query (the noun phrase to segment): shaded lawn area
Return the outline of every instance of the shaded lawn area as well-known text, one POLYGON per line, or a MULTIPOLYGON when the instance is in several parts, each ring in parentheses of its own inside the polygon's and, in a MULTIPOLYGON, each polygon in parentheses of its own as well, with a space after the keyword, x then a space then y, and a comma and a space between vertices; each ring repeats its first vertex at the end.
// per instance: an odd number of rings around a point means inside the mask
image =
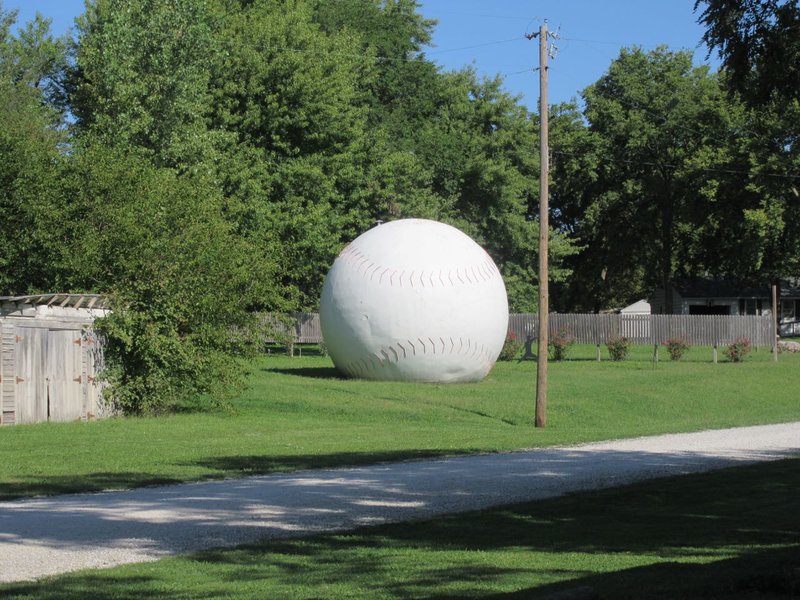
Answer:
POLYGON ((0 586, 0 598, 41 598, 51 600, 134 598, 384 598, 388 599, 433 598, 531 599, 584 587, 603 599, 648 598, 724 599, 795 598, 800 594, 800 515, 797 492, 800 487, 800 458, 771 463, 729 469, 712 473, 660 479, 616 489, 593 492, 410 523, 364 528, 348 533, 272 542, 105 570, 88 571, 31 583, 0 586))
POLYGON ((88 423, 51 423, 0 428, 0 499, 34 495, 111 489, 327 467, 568 444, 663 433, 800 420, 800 406, 796 395, 800 355, 783 355, 776 365, 764 350, 742 364, 710 363, 710 349, 693 348, 685 361, 652 363, 652 348, 635 347, 630 361, 594 363, 595 347, 576 347, 573 361, 551 364, 547 429, 533 428, 536 364, 532 361, 499 363, 487 379, 477 384, 445 385, 358 381, 339 379, 328 358, 265 356, 253 362, 248 387, 222 411, 190 411, 155 418, 120 418, 88 423))

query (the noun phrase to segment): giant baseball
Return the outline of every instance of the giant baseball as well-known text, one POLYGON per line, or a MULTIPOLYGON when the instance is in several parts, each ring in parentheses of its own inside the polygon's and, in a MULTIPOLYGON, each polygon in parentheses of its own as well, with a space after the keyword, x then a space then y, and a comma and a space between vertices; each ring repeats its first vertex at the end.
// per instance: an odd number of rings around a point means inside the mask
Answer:
POLYGON ((359 236, 341 252, 327 274, 321 295, 320 315, 323 338, 336 368, 347 376, 367 379, 430 382, 478 382, 489 373, 503 346, 508 326, 508 308, 506 291, 500 272, 487 252, 459 229, 432 220, 406 219, 380 225, 359 236))

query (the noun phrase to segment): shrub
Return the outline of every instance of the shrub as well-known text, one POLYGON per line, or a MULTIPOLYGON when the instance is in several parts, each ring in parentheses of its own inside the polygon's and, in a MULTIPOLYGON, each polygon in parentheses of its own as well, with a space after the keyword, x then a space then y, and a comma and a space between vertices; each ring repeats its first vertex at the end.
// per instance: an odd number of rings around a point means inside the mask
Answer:
POLYGON ((614 337, 609 339, 606 344, 612 361, 621 361, 626 359, 629 353, 631 342, 625 337, 614 337))
POLYGON ((682 337, 680 338, 671 338, 662 344, 667 348, 671 360, 676 361, 680 360, 685 353, 690 347, 688 340, 682 337))
POLYGON ((506 361, 512 361, 521 349, 524 344, 520 341, 519 341, 515 333, 509 330, 506 337, 503 347, 497 360, 506 361))
POLYGON ((747 338, 738 338, 726 348, 723 351, 726 357, 732 362, 741 362, 751 352, 751 341, 747 338))
POLYGON ((250 307, 273 300, 268 287, 272 265, 225 217, 223 200, 202 174, 181 176, 170 169, 153 167, 148 160, 115 148, 76 145, 71 150, 63 181, 63 195, 70 199, 55 216, 54 231, 68 242, 55 263, 63 273, 64 288, 101 292, 108 297, 113 311, 94 325, 107 341, 104 348, 105 368, 99 377, 107 383, 102 396, 109 405, 128 414, 159 414, 179 408, 201 396, 205 406, 219 406, 244 383, 245 366, 239 358, 253 355, 258 347, 258 325, 250 307))
POLYGON ((561 330, 551 339, 549 344, 553 360, 560 361, 567 359, 570 350, 575 343, 575 339, 569 330, 565 329, 561 330))

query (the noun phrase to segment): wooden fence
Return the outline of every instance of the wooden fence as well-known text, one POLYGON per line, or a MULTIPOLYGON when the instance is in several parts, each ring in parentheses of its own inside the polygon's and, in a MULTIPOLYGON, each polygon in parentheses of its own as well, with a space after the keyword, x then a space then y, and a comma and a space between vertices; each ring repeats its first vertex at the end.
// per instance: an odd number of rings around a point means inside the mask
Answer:
MULTIPOLYGON (((693 346, 718 346, 727 345, 739 338, 748 338, 753 346, 771 348, 774 344, 773 322, 770 316, 627 315, 623 314, 571 314, 551 313, 549 328, 550 337, 562 331, 568 333, 579 343, 599 345, 614 337, 626 337, 635 345, 658 345, 671 338, 684 338, 693 346)), ((272 315, 265 315, 264 319, 273 329, 285 333, 292 333, 294 343, 320 343, 322 339, 318 313, 292 313, 286 323, 272 315)), ((538 334, 538 315, 524 313, 509 315, 509 328, 521 341, 535 339, 538 334)), ((276 342, 279 336, 272 336, 267 341, 276 342)))
MULTIPOLYGON (((624 337, 638 345, 658 345, 672 338, 684 338, 693 346, 718 346, 727 345, 740 338, 748 338, 753 346, 771 348, 774 344, 773 322, 771 316, 664 315, 586 314, 569 314, 551 313, 548 327, 550 337, 562 331, 572 336, 579 343, 600 345, 615 337, 624 337)), ((538 336, 538 315, 528 314, 511 314, 508 328, 515 333, 520 340, 538 336)))
POLYGON ((271 333, 267 335, 265 342, 282 342, 289 339, 294 343, 307 344, 316 344, 322 342, 322 335, 318 313, 302 313, 296 312, 285 315, 278 315, 270 313, 261 315, 261 321, 271 333))

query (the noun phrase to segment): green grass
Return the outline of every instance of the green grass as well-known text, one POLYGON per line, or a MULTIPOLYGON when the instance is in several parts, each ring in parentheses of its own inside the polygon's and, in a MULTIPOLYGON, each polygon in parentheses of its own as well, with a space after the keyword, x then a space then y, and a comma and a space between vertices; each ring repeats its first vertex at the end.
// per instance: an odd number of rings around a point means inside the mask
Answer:
POLYGON ((411 523, 365 528, 342 534, 273 542, 99 571, 89 571, 28 583, 0 586, 0 598, 40 598, 48 600, 169 598, 290 599, 313 598, 394 599, 429 598, 533 599, 580 587, 589 587, 604 599, 741 599, 797 598, 800 593, 800 513, 797 509, 797 491, 800 487, 800 458, 700 475, 661 479, 623 488, 575 494, 560 498, 411 523))
POLYGON ((576 347, 571 361, 551 364, 547 429, 532 427, 536 363, 529 361, 498 364, 489 377, 479 384, 445 385, 352 381, 337 378, 329 359, 316 357, 290 358, 273 355, 256 360, 248 387, 225 412, 190 412, 155 418, 123 418, 87 423, 65 423, 0 428, 0 498, 118 488, 332 466, 555 445, 652 434, 800 420, 797 386, 800 355, 783 355, 776 365, 764 350, 742 364, 711 363, 711 348, 693 348, 684 361, 652 363, 652 348, 635 348, 631 360, 619 363, 594 362, 594 347, 576 347))

